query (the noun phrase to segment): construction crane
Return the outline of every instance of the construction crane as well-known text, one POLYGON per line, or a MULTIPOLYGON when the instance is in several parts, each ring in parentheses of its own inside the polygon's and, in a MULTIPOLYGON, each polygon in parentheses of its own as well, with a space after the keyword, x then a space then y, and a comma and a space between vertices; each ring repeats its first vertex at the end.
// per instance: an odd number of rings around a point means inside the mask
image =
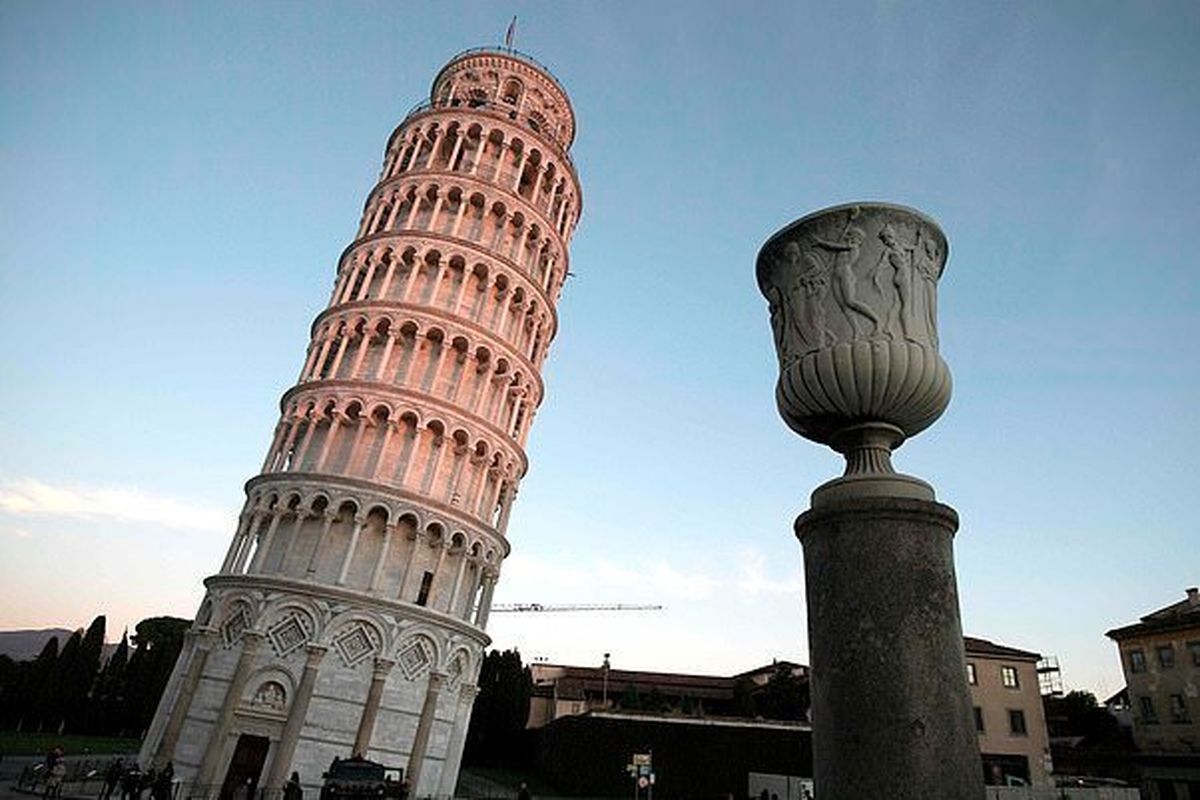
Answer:
POLYGON ((639 604, 553 604, 531 603, 507 603, 491 605, 491 611, 503 613, 522 612, 581 612, 604 611, 656 611, 663 610, 663 605, 639 604))

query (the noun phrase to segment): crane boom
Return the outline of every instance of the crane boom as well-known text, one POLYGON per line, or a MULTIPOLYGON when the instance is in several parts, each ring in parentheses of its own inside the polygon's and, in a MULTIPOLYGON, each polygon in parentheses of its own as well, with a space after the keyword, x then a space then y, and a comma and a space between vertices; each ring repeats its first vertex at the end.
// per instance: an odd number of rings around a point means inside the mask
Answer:
POLYGON ((511 613, 516 612, 579 612, 602 611, 656 611, 664 609, 662 605, 644 604, 553 604, 531 603, 508 603, 504 604, 492 604, 491 612, 511 613))

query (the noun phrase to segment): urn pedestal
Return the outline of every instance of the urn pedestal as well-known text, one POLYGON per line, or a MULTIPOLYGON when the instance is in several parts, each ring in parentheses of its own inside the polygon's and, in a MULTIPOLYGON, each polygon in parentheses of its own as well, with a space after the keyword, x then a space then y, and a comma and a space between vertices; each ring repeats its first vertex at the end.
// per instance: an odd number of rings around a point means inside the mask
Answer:
POLYGON ((938 352, 937 284, 947 260, 947 241, 936 223, 915 210, 888 204, 860 203, 831 208, 804 217, 776 233, 759 251, 757 281, 767 301, 781 371, 775 394, 781 416, 793 430, 846 456, 845 473, 813 491, 811 509, 798 517, 794 529, 803 546, 812 673, 814 779, 817 796, 867 800, 878 798, 982 798, 983 780, 968 688, 951 541, 959 523, 954 509, 936 502, 933 487, 918 478, 894 472, 890 453, 934 422, 947 407, 951 392, 950 371, 938 352))

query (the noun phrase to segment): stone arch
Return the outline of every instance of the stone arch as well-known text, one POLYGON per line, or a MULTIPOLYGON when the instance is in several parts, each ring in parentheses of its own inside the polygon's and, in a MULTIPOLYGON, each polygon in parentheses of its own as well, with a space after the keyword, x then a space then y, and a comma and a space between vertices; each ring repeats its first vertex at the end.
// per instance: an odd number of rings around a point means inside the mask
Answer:
POLYGON ((500 101, 511 106, 519 106, 524 93, 524 84, 517 76, 508 76, 501 85, 499 96, 500 101))

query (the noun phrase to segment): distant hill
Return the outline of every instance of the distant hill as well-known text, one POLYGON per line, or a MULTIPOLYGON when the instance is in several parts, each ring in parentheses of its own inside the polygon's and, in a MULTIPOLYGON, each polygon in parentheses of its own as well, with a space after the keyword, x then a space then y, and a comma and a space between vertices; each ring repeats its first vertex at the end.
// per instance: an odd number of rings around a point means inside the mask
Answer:
MULTIPOLYGON (((0 655, 6 655, 16 661, 26 661, 34 659, 52 637, 58 636, 60 650, 74 632, 73 630, 57 628, 9 631, 0 631, 0 655)), ((102 652, 102 660, 106 660, 118 646, 114 643, 105 643, 102 652)))

